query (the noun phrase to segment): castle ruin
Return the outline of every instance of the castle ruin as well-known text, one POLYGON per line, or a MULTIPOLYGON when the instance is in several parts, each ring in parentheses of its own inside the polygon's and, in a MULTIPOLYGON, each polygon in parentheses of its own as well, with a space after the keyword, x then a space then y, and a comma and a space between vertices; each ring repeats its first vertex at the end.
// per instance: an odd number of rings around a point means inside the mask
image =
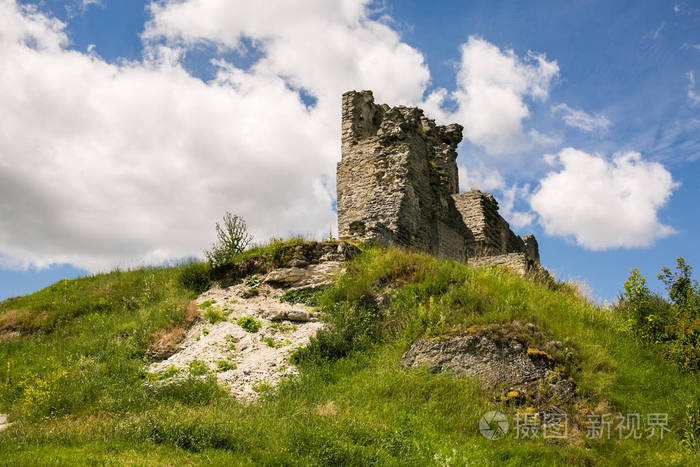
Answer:
POLYGON ((439 257, 455 259, 477 265, 502 264, 522 273, 539 264, 538 245, 533 235, 519 237, 511 231, 508 224, 498 213, 498 204, 492 195, 475 190, 459 194, 456 147, 462 140, 462 127, 457 124, 440 126, 425 116, 421 109, 401 106, 376 105, 371 91, 349 91, 342 96, 342 158, 337 167, 337 203, 339 238, 356 241, 372 241, 384 246, 397 245, 427 252, 439 257))

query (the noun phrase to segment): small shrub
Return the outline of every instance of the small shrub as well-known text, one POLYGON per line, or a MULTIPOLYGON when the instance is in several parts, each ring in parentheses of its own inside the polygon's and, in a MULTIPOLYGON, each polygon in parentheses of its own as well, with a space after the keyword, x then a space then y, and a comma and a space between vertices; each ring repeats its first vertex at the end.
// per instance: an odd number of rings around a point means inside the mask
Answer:
POLYGON ((700 287, 690 276, 692 268, 686 264, 682 257, 677 259, 676 273, 665 267, 657 277, 665 284, 669 294, 670 302, 651 292, 646 286, 646 281, 637 269, 633 269, 629 278, 624 285, 625 291, 615 311, 626 316, 628 328, 642 341, 659 345, 663 356, 677 365, 684 371, 693 372, 700 371, 700 287))
POLYGON ((273 333, 285 333, 297 330, 297 325, 293 325, 288 323, 275 322, 270 325, 268 329, 273 333))
POLYGON ((168 379, 179 374, 180 373, 180 369, 178 369, 175 365, 171 365, 166 371, 161 374, 161 379, 168 379))
POLYGON ((207 364, 201 360, 192 360, 188 365, 188 369, 190 374, 194 376, 199 376, 207 374, 209 372, 209 368, 207 364))
POLYGON ((244 284, 249 287, 257 287, 261 285, 261 279, 256 275, 248 275, 250 276, 246 276, 244 280, 244 284))
POLYGON ((259 295, 259 289, 255 288, 251 288, 241 291, 239 294, 240 297, 246 299, 254 297, 259 295))
POLYGON ((214 304, 216 303, 216 301, 211 299, 205 301, 198 305, 201 310, 204 310, 210 307, 214 304))
POLYGON ((215 268, 231 262, 251 244, 253 237, 248 233, 246 221, 240 216, 227 212, 223 218, 223 223, 216 222, 217 241, 212 246, 210 250, 206 250, 205 254, 211 266, 215 268))
POLYGON ((382 325, 384 314, 371 296, 362 296, 355 303, 341 302, 326 304, 323 308, 324 315, 330 326, 319 331, 316 336, 312 338, 307 346, 296 352, 293 356, 294 362, 331 360, 341 358, 355 351, 363 350, 373 343, 380 341, 382 337, 382 325))
POLYGON ((245 316, 238 319, 236 323, 248 332, 253 333, 258 332, 261 326, 261 322, 249 316, 245 316))
POLYGON ((237 341, 231 334, 227 334, 225 337, 225 346, 226 350, 231 352, 235 351, 235 345, 237 341))
POLYGON ((222 310, 211 307, 208 307, 204 314, 205 318, 212 324, 215 324, 219 322, 226 321, 226 317, 227 317, 226 313, 222 310))
POLYGON ((199 261, 191 261, 182 265, 178 277, 178 281, 181 286, 198 294, 202 293, 208 289, 211 285, 210 270, 209 264, 199 261))
POLYGON ((217 372, 223 372, 231 370, 235 370, 237 367, 236 363, 228 360, 220 360, 216 362, 217 368, 217 372))
POLYGON ((263 342, 268 346, 272 348, 276 348, 277 346, 274 340, 270 337, 266 336, 267 337, 262 337, 261 340, 263 342))
POLYGON ((253 384, 252 388, 256 393, 261 394, 265 393, 271 389, 271 387, 269 383, 265 381, 261 381, 254 384, 253 384))

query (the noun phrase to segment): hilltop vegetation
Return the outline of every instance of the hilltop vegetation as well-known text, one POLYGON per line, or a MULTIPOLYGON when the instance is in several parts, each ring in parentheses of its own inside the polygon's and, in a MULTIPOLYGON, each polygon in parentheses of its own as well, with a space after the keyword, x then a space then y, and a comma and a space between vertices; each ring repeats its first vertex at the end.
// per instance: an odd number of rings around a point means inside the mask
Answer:
POLYGON ((692 269, 683 258, 678 258, 675 272, 665 267, 657 276, 665 285, 669 296, 668 300, 650 291, 646 286, 646 280, 637 269, 633 269, 629 278, 624 285, 625 291, 615 308, 615 312, 626 318, 629 330, 641 341, 660 349, 664 356, 687 372, 700 372, 700 286, 691 276, 692 269))
MULTIPOLYGON (((153 348, 180 334, 200 313, 188 304, 213 276, 207 265, 196 263, 177 267, 116 272, 60 282, 34 294, 0 302, 0 381, 0 412, 9 413, 14 425, 0 434, 0 457, 22 463, 129 463, 139 465, 183 463, 401 465, 660 465, 691 465, 697 462, 694 419, 700 398, 697 374, 683 371, 629 331, 629 317, 606 310, 579 297, 573 286, 522 278, 501 269, 475 269, 459 263, 393 249, 368 249, 354 259, 336 285, 312 298, 330 327, 293 357, 301 373, 275 388, 261 388, 262 402, 246 406, 234 400, 201 368, 168 385, 153 384, 145 370, 153 348), (565 439, 515 439, 512 433, 497 442, 480 436, 478 422, 486 411, 498 410, 510 416, 529 408, 484 388, 473 379, 402 367, 400 358, 415 339, 463 333, 479 328, 514 322, 531 323, 567 348, 566 369, 577 385, 577 402, 566 409, 581 419, 589 412, 668 414, 668 433, 648 439, 589 439, 573 430, 565 439)), ((232 258, 235 262, 257 257, 273 262, 283 254, 286 242, 276 242, 232 258)))

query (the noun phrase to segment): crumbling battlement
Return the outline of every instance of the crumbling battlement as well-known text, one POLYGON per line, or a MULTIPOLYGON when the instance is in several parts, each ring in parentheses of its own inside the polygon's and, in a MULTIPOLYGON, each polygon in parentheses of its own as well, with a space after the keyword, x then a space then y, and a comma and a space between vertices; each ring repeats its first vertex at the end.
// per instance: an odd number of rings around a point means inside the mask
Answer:
POLYGON ((475 190, 460 194, 455 150, 462 139, 462 127, 457 124, 440 126, 425 116, 421 109, 401 106, 392 108, 385 104, 376 105, 371 91, 351 91, 342 96, 342 158, 337 167, 337 201, 339 238, 357 241, 374 241, 381 245, 400 245, 428 252, 437 256, 466 261, 470 258, 487 257, 497 261, 496 256, 517 253, 539 263, 538 244, 532 235, 521 238, 513 233, 506 222, 498 213, 498 204, 492 195, 475 190))
POLYGON ((499 255, 511 253, 523 253, 539 263, 539 254, 537 241, 533 235, 527 235, 521 238, 511 231, 507 222, 498 213, 498 203, 492 195, 478 190, 474 190, 452 196, 465 224, 473 236, 473 240, 468 245, 468 254, 470 258, 499 255))

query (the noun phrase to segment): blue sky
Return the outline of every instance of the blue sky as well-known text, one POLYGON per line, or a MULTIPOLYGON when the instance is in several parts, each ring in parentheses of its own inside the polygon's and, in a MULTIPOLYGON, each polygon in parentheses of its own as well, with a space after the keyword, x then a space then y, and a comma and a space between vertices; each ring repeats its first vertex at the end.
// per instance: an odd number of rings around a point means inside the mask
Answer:
POLYGON ((502 213, 517 232, 537 235, 543 264, 562 278, 586 282, 598 298, 614 299, 632 267, 639 267, 658 291, 654 275, 680 255, 697 268, 700 262, 696 231, 700 230, 700 2, 565 2, 271 1, 262 6, 247 2, 208 0, 170 2, 57 0, 27 1, 0 0, 0 55, 10 71, 1 76, 0 163, 0 299, 31 292, 60 279, 118 267, 154 264, 200 253, 213 238, 213 224, 227 209, 244 215, 258 240, 294 233, 322 235, 334 221, 334 164, 339 158, 339 94, 348 89, 373 89, 378 102, 421 106, 441 123, 456 121, 465 126, 465 140, 458 149, 462 189, 481 188, 500 199, 502 213))

